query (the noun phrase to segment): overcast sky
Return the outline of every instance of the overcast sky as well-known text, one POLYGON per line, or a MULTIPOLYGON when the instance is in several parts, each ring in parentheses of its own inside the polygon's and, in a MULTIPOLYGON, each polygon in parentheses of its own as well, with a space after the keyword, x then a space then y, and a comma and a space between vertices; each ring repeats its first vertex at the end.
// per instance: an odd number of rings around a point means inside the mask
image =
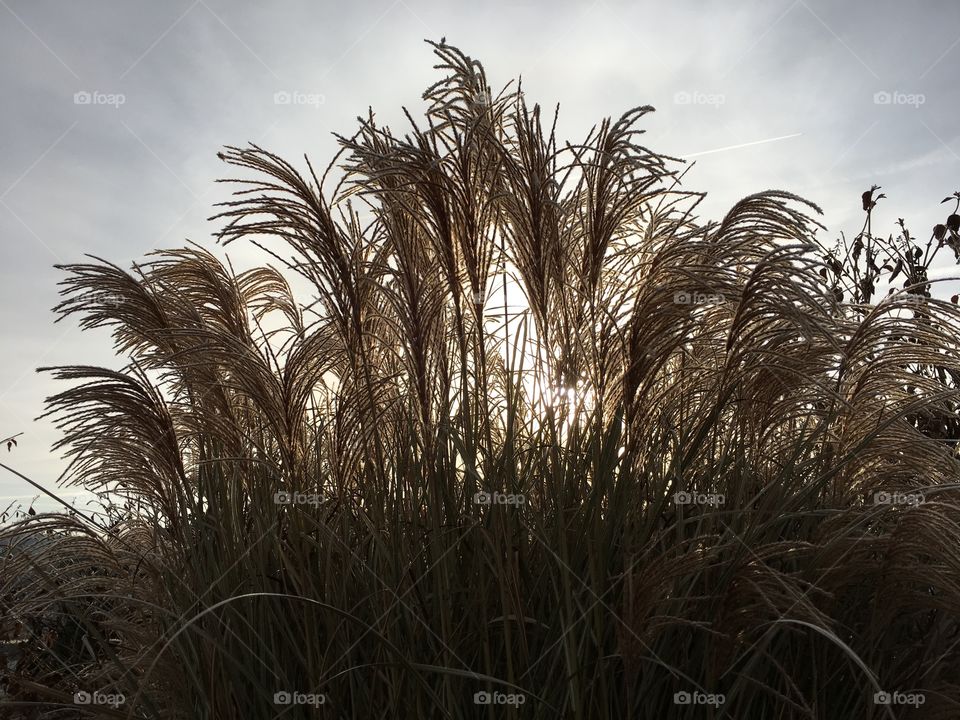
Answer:
MULTIPOLYGON (((13 453, 0 448, 0 461, 50 487, 66 465, 50 448, 58 434, 48 422, 33 422, 56 385, 34 371, 39 365, 113 364, 106 333, 79 333, 74 323, 53 323, 60 263, 78 262, 87 252, 126 266, 152 249, 180 246, 189 238, 212 247, 211 204, 223 199, 227 188, 213 184, 227 170, 215 157, 221 145, 253 142, 295 160, 305 152, 324 167, 336 147, 330 132, 349 133, 368 106, 396 130, 402 127, 401 105, 419 110, 422 89, 439 78, 426 39, 442 37, 484 63, 494 90, 521 74, 527 100, 561 108, 560 137, 576 141, 598 120, 647 103, 658 110, 644 119, 648 147, 697 161, 686 186, 710 193, 706 211, 714 218, 747 193, 773 188, 789 190, 820 204, 831 237, 860 229, 860 193, 875 182, 890 197, 878 207, 874 228, 893 231, 898 216, 923 238, 946 214, 939 201, 960 187, 960 3, 802 0, 662 2, 424 2, 420 0, 230 2, 226 0, 0 0, 0 412, 0 437, 23 432, 13 453)), ((37 494, 23 481, 0 468, 0 511, 15 497, 28 502, 37 494)))

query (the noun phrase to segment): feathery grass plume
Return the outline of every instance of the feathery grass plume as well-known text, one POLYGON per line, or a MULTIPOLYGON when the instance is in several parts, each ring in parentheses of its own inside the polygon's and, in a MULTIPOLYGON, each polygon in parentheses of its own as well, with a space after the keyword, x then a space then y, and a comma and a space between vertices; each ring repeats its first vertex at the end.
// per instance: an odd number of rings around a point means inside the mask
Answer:
POLYGON ((110 330, 123 371, 78 365, 48 369, 69 386, 47 401, 70 465, 63 482, 96 492, 101 508, 91 516, 71 509, 24 518, 0 530, 0 603, 22 655, 4 674, 10 711, 51 718, 75 716, 74 692, 124 697, 117 707, 90 702, 81 711, 94 718, 304 718, 317 707, 337 717, 738 718, 902 717, 902 705, 875 703, 876 692, 923 700, 924 717, 956 717, 960 704, 957 622, 960 608, 960 464, 952 447, 929 428, 956 411, 960 306, 930 298, 920 313, 896 313, 897 300, 842 306, 816 238, 818 207, 787 192, 766 191, 742 199, 717 223, 696 218, 703 195, 681 188, 682 164, 638 144, 647 105, 601 122, 580 142, 562 142, 517 84, 494 94, 480 63, 443 41, 431 44, 443 77, 426 91, 427 115, 399 136, 367 114, 321 176, 255 146, 226 148, 219 156, 239 174, 235 196, 218 208, 221 243, 251 242, 277 262, 240 273, 198 245, 156 252, 129 272, 101 259, 66 266, 59 316, 110 330), (308 282, 313 297, 297 297, 288 281, 295 273, 308 282))

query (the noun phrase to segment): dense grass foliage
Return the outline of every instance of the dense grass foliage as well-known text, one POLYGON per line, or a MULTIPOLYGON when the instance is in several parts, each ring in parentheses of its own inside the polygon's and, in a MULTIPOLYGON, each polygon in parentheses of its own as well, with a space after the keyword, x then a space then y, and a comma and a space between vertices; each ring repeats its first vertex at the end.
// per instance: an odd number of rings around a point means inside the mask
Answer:
POLYGON ((826 280, 815 236, 817 207, 782 191, 741 199, 719 223, 697 218, 701 195, 683 190, 678 163, 638 144, 645 106, 598 125, 582 143, 562 143, 519 91, 492 93, 480 63, 443 44, 433 46, 444 78, 425 92, 426 116, 400 137, 367 116, 322 177, 257 147, 225 149, 238 191, 217 216, 223 243, 252 242, 274 257, 272 265, 238 273, 198 246, 160 252, 129 272, 101 260, 67 267, 59 315, 110 330, 125 371, 78 365, 50 370, 68 388, 48 400, 71 465, 66 481, 104 494, 107 521, 68 510, 24 519, 5 528, 0 591, 4 614, 29 640, 16 670, 6 672, 11 711, 31 717, 226 718, 846 718, 956 718, 960 712, 960 495, 953 447, 918 430, 911 418, 956 407, 960 308, 929 297, 920 313, 904 293, 859 308, 842 303, 826 280), (75 692, 123 694, 123 704, 74 704, 75 692), (314 295, 301 298, 290 289, 295 275, 314 295), (877 692, 898 693, 891 704, 875 703, 877 692))

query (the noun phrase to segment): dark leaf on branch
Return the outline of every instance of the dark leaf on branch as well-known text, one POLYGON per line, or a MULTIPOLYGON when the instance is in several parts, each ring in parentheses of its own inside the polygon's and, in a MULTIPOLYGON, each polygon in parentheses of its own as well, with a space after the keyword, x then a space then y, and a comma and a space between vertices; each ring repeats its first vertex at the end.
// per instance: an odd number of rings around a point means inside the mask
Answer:
POLYGON ((890 282, 893 282, 903 270, 902 264, 902 260, 898 258, 896 265, 892 274, 890 278, 890 282))

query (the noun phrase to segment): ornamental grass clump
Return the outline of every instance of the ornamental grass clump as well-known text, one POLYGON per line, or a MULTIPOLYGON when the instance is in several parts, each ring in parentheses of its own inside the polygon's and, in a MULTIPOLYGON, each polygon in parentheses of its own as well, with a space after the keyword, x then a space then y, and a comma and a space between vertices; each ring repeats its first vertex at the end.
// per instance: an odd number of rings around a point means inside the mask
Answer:
POLYGON ((639 144, 646 105, 600 123, 581 142, 560 142, 552 119, 513 86, 494 92, 481 65, 450 45, 431 43, 443 77, 426 91, 427 113, 400 136, 367 115, 323 175, 254 146, 223 149, 236 191, 215 217, 223 245, 254 244, 271 257, 263 266, 239 272, 199 245, 156 252, 129 272, 103 259, 66 266, 58 315, 110 331, 123 371, 79 365, 45 369, 66 388, 48 400, 70 466, 64 482, 99 493, 106 505, 97 517, 67 509, 24 519, 4 528, 0 602, 28 640, 17 668, 6 672, 9 711, 32 717, 227 718, 610 718, 738 718, 956 717, 960 709, 960 496, 954 447, 917 427, 916 414, 956 408, 960 307, 930 297, 919 314, 897 296, 857 313, 839 297, 816 238, 818 207, 787 192, 765 191, 738 201, 718 223, 698 218, 702 194, 683 189, 682 163, 639 144))

